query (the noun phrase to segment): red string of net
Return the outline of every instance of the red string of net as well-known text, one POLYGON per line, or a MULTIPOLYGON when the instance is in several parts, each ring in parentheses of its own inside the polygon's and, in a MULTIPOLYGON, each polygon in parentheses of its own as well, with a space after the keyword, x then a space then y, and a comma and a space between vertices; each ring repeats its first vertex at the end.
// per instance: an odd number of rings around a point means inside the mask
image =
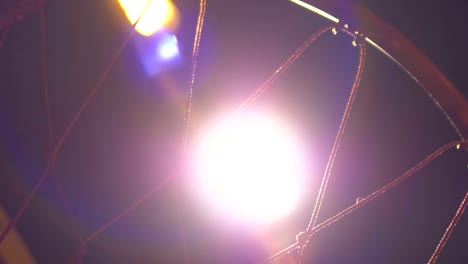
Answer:
MULTIPOLYGON (((42 70, 43 88, 43 92, 45 108, 47 119, 47 129, 48 145, 49 147, 48 152, 52 151, 53 145, 53 122, 51 114, 51 110, 49 100, 49 92, 47 64, 47 60, 46 29, 46 20, 45 11, 43 8, 39 11, 41 30, 41 50, 42 70)), ((54 186, 60 201, 71 219, 72 223, 72 227, 74 235, 79 243, 81 243, 83 239, 78 226, 78 222, 75 214, 70 202, 67 197, 64 188, 54 164, 51 164, 51 172, 54 186)))
MULTIPOLYGON (((359 44, 354 40, 353 44, 359 46, 359 61, 355 77, 346 105, 332 149, 326 167, 319 190, 315 205, 309 223, 305 232, 309 232, 316 223, 325 195, 331 173, 336 157, 343 135, 351 113, 352 108, 359 86, 363 73, 366 55, 366 47, 361 35, 355 36, 344 27, 340 30, 356 38, 359 37, 359 44)), ((300 245, 299 250, 298 262, 301 263, 304 250, 308 242, 308 238, 304 243, 300 245)))
POLYGON ((24 199, 21 205, 17 210, 14 216, 0 235, 0 244, 2 243, 8 234, 15 225, 29 205, 40 187, 48 175, 55 162, 57 155, 65 141, 66 140, 84 111, 101 87, 102 82, 105 80, 108 74, 115 63, 131 38, 131 37, 135 31, 136 24, 137 24, 151 2, 153 0, 149 0, 138 19, 132 26, 130 31, 125 39, 113 56, 98 79, 98 80, 81 105, 79 109, 65 129, 63 134, 55 144, 48 155, 47 162, 39 178, 28 195, 24 199))
POLYGON ((429 264, 435 264, 442 251, 445 246, 445 245, 452 234, 457 224, 461 218, 464 212, 468 205, 468 192, 467 192, 459 206, 457 211, 450 223, 433 253, 428 263, 429 264))
POLYGON ((358 202, 343 210, 337 214, 330 218, 315 226, 308 231, 301 233, 297 242, 291 245, 285 249, 279 252, 264 261, 267 262, 273 260, 291 252, 299 247, 303 246, 312 236, 326 227, 340 220, 351 213, 360 208, 369 202, 379 197, 385 193, 413 175, 435 159, 444 153, 448 150, 462 143, 461 141, 453 141, 441 147, 432 153, 412 168, 403 174, 374 192, 362 199, 358 202))
POLYGON ((248 107, 250 105, 268 89, 280 76, 283 73, 300 57, 307 48, 321 36, 326 32, 332 29, 332 26, 325 26, 313 34, 276 70, 269 78, 248 97, 231 115, 230 118, 245 111, 248 107))

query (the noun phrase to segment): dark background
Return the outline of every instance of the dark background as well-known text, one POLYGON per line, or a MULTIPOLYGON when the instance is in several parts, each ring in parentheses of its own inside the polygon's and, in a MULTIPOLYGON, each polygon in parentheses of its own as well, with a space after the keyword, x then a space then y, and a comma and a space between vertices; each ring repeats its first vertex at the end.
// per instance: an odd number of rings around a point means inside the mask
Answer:
MULTIPOLYGON (((255 263, 295 241, 295 235, 306 227, 334 136, 356 71, 358 49, 352 47, 350 38, 341 34, 334 36, 330 33, 325 35, 306 52, 250 110, 267 109, 275 112, 296 129, 310 158, 309 185, 301 203, 292 215, 273 225, 260 230, 239 226, 207 214, 186 189, 176 191, 175 184, 170 184, 89 243, 84 263, 183 263, 182 229, 192 263, 255 263)), ((192 44, 198 9, 198 1, 180 0, 174 2, 180 13, 180 26, 176 32, 181 48, 182 59, 178 67, 168 68, 153 76, 145 74, 136 48, 143 38, 135 35, 58 154, 56 169, 75 213, 81 235, 86 237, 180 165, 184 97, 189 78, 192 44)), ((363 78, 330 182, 319 221, 324 220, 403 173, 436 149, 457 137, 445 118, 431 100, 408 76, 375 50, 369 48, 363 78)), ((426 263, 468 188, 466 152, 450 150, 407 181, 377 200, 319 233, 312 240, 305 254, 305 263, 426 263)), ((208 1, 206 21, 201 46, 195 89, 191 143, 200 128, 214 116, 229 113, 271 74, 306 38, 329 22, 285 0, 208 1)), ((0 201, 12 216, 39 176, 44 165, 48 145, 41 72, 39 16, 34 13, 14 25, 0 54, 0 201)), ((50 1, 46 7, 47 27, 47 53, 54 140, 58 138, 128 31, 129 25, 117 1, 50 1)), ((359 1, 402 32, 430 57, 467 98, 468 41, 464 21, 468 8, 464 1, 359 1)), ((50 176, 18 224, 18 228, 39 263, 66 263, 78 244, 74 231, 75 225, 60 202, 50 176)), ((439 263, 468 263, 468 217, 464 216, 442 254, 439 263)))

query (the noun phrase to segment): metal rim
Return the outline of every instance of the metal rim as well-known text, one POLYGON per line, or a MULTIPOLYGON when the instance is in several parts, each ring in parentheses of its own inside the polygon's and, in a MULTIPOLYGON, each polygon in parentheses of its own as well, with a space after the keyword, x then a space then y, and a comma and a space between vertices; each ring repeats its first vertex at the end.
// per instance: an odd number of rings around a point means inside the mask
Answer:
POLYGON ((434 102, 445 115, 461 139, 466 142, 468 138, 468 102, 456 87, 428 57, 400 32, 381 19, 366 8, 352 0, 346 7, 346 10, 339 5, 337 1, 313 0, 306 0, 306 2, 298 0, 289 0, 341 26, 347 27, 359 37, 363 38, 365 42, 377 49, 387 57, 393 61, 424 89, 434 102), (354 19, 349 19, 352 13, 354 19))

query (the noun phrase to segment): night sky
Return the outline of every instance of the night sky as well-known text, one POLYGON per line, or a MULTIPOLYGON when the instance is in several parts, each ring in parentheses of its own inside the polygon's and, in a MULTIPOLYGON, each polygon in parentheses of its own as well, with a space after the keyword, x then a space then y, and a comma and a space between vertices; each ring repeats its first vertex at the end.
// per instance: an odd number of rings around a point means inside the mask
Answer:
MULTIPOLYGON (((327 33, 309 48, 248 111, 265 110, 275 113, 297 131, 309 161, 309 177, 304 197, 294 212, 273 225, 262 228, 243 226, 207 213, 197 202, 184 180, 190 178, 190 154, 198 134, 207 122, 231 112, 260 85, 312 34, 330 22, 285 0, 208 0, 193 100, 192 123, 188 144, 188 163, 181 162, 185 94, 188 88, 194 32, 198 11, 198 2, 193 0, 174 0, 181 16, 179 26, 173 32, 178 38, 181 58, 170 63, 148 63, 148 49, 162 37, 162 33, 150 39, 135 34, 59 152, 56 166, 19 222, 17 227, 38 263, 66 263, 79 244, 76 230, 85 238, 170 174, 177 178, 90 242, 83 263, 184 263, 184 247, 193 263, 256 263, 294 242, 296 234, 306 228, 327 160, 356 71, 359 50, 351 45, 352 40, 348 35, 327 33), (54 187, 54 177, 58 177, 76 217, 70 217, 54 187)), ((384 56, 369 46, 363 77, 329 184, 323 207, 318 220, 323 221, 402 174, 442 145, 458 139, 456 133, 431 99, 415 82, 384 56)), ((452 149, 391 191, 313 237, 305 253, 304 263, 427 263, 432 253, 468 188, 467 158, 466 151, 452 149)), ((46 115, 43 96, 39 16, 34 13, 13 26, 0 53, 0 202, 12 216, 40 175, 45 164, 48 148, 46 115)), ((45 8, 47 23, 47 59, 54 142, 58 139, 131 27, 116 0, 50 1, 45 8)), ((435 1, 364 1, 358 1, 404 34, 429 56, 464 95, 468 98, 468 41, 464 19, 468 10, 468 4, 459 0, 435 1)), ((464 215, 441 255, 438 263, 468 263, 468 216, 464 215)), ((286 258, 280 263, 292 263, 286 258)))

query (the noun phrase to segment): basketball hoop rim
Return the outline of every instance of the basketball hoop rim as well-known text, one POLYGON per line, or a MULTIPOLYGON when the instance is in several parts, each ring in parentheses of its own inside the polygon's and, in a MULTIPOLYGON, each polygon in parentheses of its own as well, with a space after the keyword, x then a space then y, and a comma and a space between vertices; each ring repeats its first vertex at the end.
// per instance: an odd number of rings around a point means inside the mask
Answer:
POLYGON ((439 68, 413 43, 397 30, 381 19, 372 12, 354 1, 349 1, 349 5, 346 6, 346 14, 336 1, 318 0, 308 0, 304 1, 296 0, 289 0, 337 24, 337 26, 347 26, 351 32, 355 32, 357 37, 362 37, 365 42, 378 50, 395 63, 417 83, 422 87, 447 118, 461 139, 466 142, 468 138, 468 102, 461 93, 439 68), (351 13, 354 19, 349 19, 351 13))

